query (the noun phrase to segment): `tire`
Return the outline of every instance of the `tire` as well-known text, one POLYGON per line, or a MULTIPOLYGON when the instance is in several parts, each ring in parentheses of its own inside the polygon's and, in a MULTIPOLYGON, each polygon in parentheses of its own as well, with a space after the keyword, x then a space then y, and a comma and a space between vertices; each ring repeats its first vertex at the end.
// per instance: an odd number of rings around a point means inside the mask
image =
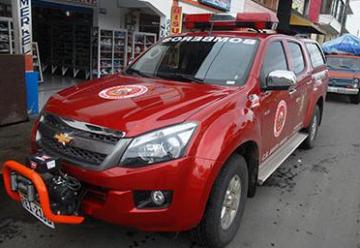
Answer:
MULTIPOLYGON (((196 242, 205 247, 214 248, 219 248, 224 247, 231 242, 239 229, 240 223, 245 207, 247 197, 248 185, 248 173, 246 161, 242 156, 235 154, 227 161, 221 172, 215 182, 210 196, 208 202, 206 210, 202 220, 198 226, 192 231, 192 235, 196 242), (240 196, 239 201, 227 202, 233 206, 232 207, 238 210, 223 212, 226 193, 230 191, 228 187, 232 188, 231 192, 238 192, 236 195, 240 196), (222 213, 233 213, 225 216, 230 217, 228 218, 222 217, 222 213), (230 187, 232 185, 241 185, 239 192, 237 191, 238 187, 230 187), (225 220, 232 220, 233 221, 227 221, 225 220)), ((226 196, 234 196, 230 194, 226 196)), ((231 199, 238 199, 234 197, 231 199)), ((227 199, 231 201, 228 197, 227 199)))
POLYGON ((258 168, 259 167, 255 166, 250 171, 248 168, 249 175, 248 182, 249 180, 248 192, 247 196, 249 197, 247 198, 251 198, 255 197, 257 189, 258 177, 258 168))
POLYGON ((320 121, 321 115, 320 109, 318 105, 316 105, 310 125, 307 129, 308 136, 306 140, 303 142, 302 147, 304 149, 312 149, 314 146, 316 138, 317 138, 320 121))
POLYGON ((350 102, 353 104, 359 104, 360 102, 360 92, 358 95, 350 96, 350 102))

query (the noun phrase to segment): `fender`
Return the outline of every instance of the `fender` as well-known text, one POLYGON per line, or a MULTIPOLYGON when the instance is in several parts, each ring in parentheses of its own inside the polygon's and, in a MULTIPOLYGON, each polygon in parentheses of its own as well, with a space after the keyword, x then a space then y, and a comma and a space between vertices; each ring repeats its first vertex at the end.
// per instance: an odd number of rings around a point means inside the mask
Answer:
MULTIPOLYGON (((231 155, 243 144, 250 141, 255 142, 259 148, 260 134, 260 121, 254 110, 248 107, 248 104, 247 94, 243 92, 238 92, 230 97, 226 97, 217 103, 209 107, 208 111, 196 114, 192 117, 205 119, 203 126, 199 129, 203 131, 197 135, 192 147, 196 147, 196 150, 190 152, 191 156, 215 161, 214 166, 207 169, 206 178, 206 184, 205 189, 199 202, 201 204, 199 222, 204 212, 214 183, 222 168, 231 155)), ((197 167, 192 169, 196 171, 197 167)))

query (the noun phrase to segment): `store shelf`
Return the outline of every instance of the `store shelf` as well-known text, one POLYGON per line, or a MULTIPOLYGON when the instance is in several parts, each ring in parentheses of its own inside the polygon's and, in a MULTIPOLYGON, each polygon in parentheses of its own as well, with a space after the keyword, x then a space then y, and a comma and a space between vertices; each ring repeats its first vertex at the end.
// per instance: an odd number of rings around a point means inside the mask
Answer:
POLYGON ((91 68, 91 21, 86 21, 72 22, 60 20, 51 20, 44 22, 39 18, 35 18, 33 25, 36 30, 36 38, 40 50, 42 61, 43 71, 49 69, 52 74, 58 73, 70 75, 75 78, 78 77, 81 71, 81 78, 89 79, 91 68))
POLYGON ((12 19, 10 18, 4 17, 0 17, 0 54, 13 54, 14 52, 14 41, 13 30, 12 19))
POLYGON ((127 37, 127 30, 107 30, 95 28, 93 34, 94 34, 93 41, 93 59, 92 74, 98 77, 118 72, 120 68, 123 68, 126 63, 127 37))
POLYGON ((134 59, 141 54, 148 48, 155 44, 157 35, 152 33, 137 32, 133 32, 129 34, 129 42, 128 46, 129 48, 127 51, 128 61, 130 61, 134 59))

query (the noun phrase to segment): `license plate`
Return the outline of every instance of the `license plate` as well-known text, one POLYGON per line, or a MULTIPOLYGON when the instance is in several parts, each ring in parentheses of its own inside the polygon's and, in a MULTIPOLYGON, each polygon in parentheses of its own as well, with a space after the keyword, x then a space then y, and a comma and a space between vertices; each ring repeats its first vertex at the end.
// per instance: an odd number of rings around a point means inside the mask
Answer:
POLYGON ((56 229, 55 228, 54 222, 53 222, 49 220, 45 217, 42 209, 39 205, 39 204, 35 202, 31 202, 26 199, 26 197, 22 196, 21 197, 21 202, 23 207, 34 216, 44 224, 50 228, 52 229, 56 229))

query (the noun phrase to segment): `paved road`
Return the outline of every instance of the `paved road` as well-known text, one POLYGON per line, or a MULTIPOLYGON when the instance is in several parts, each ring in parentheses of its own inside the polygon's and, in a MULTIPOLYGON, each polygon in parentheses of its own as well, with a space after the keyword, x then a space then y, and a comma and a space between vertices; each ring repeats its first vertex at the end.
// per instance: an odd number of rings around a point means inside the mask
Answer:
MULTIPOLYGON (((310 151, 296 151, 277 172, 269 180, 265 186, 259 188, 257 196, 248 202, 240 231, 229 247, 234 248, 254 247, 259 248, 267 247, 300 248, 308 247, 327 248, 360 248, 360 111, 360 106, 351 105, 344 97, 338 100, 331 96, 326 108, 324 121, 321 129, 316 148, 310 151)), ((85 247, 89 248, 102 247, 111 247, 182 248, 199 247, 189 242, 187 234, 181 234, 176 237, 129 231, 116 226, 91 220, 80 226, 58 226, 56 231, 51 231, 36 221, 26 213, 16 204, 8 200, 1 188, 0 190, 0 247, 22 248, 29 247, 51 247, 62 248, 85 247)), ((14 153, 23 153, 26 145, 25 139, 20 145, 7 141, 5 137, 9 138, 17 132, 15 128, 0 129, 1 150, 7 148, 0 158, 4 159, 14 153)), ((24 133, 29 125, 23 124, 18 131, 24 133)))

